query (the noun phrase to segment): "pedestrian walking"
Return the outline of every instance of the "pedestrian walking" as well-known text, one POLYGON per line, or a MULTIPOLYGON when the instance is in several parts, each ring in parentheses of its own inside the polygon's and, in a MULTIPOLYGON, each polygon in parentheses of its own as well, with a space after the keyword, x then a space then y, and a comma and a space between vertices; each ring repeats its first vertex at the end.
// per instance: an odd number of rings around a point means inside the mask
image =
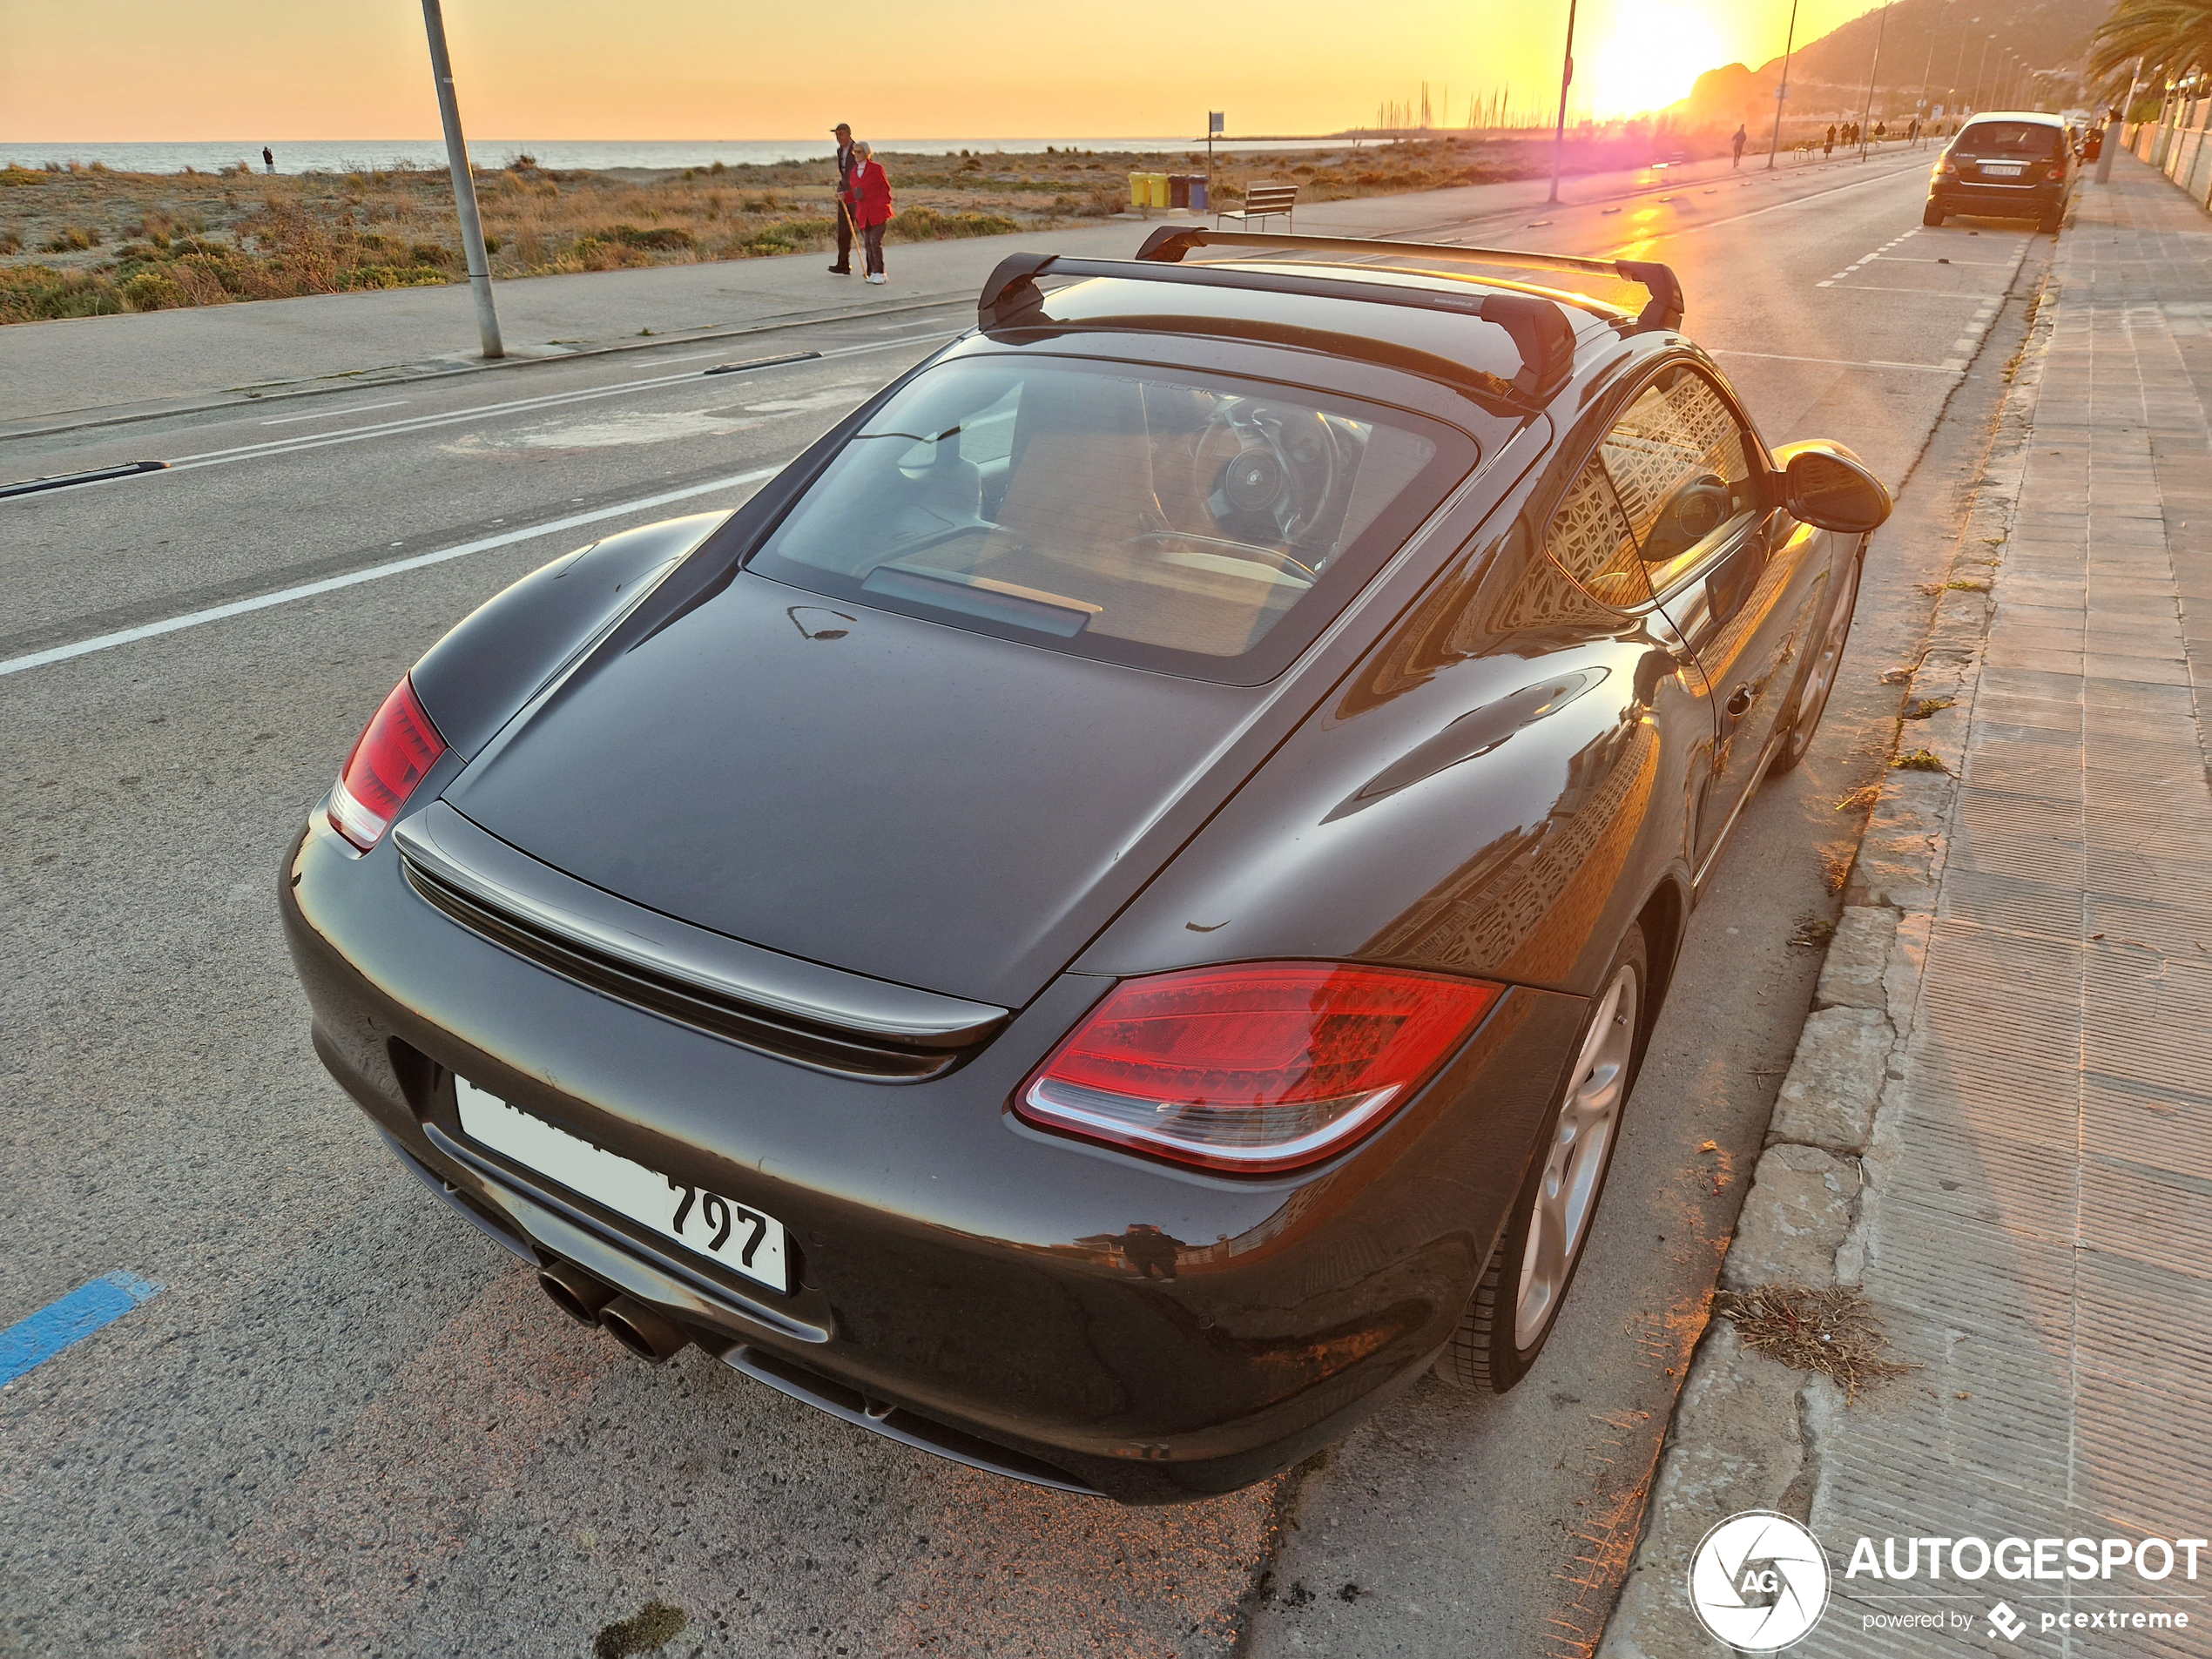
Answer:
POLYGON ((1837 139, 1837 127, 1831 123, 1826 129, 1823 150, 1824 158, 1831 157, 1837 139))
POLYGON ((862 238, 867 282, 880 284, 887 282, 883 251, 883 236, 894 211, 891 190, 885 168, 873 158, 872 145, 863 140, 854 145, 855 164, 853 173, 853 224, 862 238))
POLYGON ((832 131, 836 143, 836 177, 833 192, 837 212, 835 262, 827 268, 831 273, 841 275, 851 274, 850 255, 853 237, 852 176, 855 164, 854 145, 850 125, 840 122, 832 131))
POLYGON ((1744 125, 1740 125, 1731 138, 1733 165, 1739 169, 1747 141, 1747 132, 1744 125))
POLYGON ((262 150, 266 173, 274 174, 273 157, 272 150, 266 145, 262 150))

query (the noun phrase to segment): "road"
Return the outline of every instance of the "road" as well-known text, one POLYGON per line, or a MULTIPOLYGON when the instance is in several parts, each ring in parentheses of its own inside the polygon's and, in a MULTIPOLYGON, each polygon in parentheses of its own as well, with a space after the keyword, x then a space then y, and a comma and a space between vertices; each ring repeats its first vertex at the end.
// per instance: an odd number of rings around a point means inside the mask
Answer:
POLYGON ((37 1653, 588 1653, 596 1633, 656 1601, 685 1615, 668 1654, 1497 1654, 1581 1652, 1609 1601, 1683 1359, 1818 967, 1786 941, 1799 918, 1833 913, 1820 858, 1852 840, 1832 800, 1878 769, 1897 694, 1877 680, 1918 638, 1946 524, 2047 241, 2013 226, 1918 226, 1922 160, 1892 160, 1559 211, 1548 223, 1474 224, 1437 234, 1669 260, 1690 295, 1689 325, 1732 374, 1768 438, 1839 436, 1894 482, 1927 454, 1899 520, 1876 544, 1847 675, 1807 767, 1753 803, 1696 923, 1637 1096, 1592 1254, 1544 1362, 1514 1396, 1477 1401, 1427 1381, 1336 1452, 1283 1481, 1187 1509, 1126 1511, 971 1474, 816 1416, 697 1353, 653 1370, 556 1314, 516 1263, 454 1221, 401 1171, 314 1060, 272 911, 277 861, 368 713, 411 661, 469 608, 550 556, 631 523, 732 504, 842 410, 973 318, 969 308, 846 318, 751 337, 0 442, 0 479, 167 458, 169 471, 0 501, 0 563, 12 602, 0 637, 0 1085, 8 1178, 0 1190, 0 1327, 118 1269, 163 1286, 140 1306, 0 1391, 0 1633, 37 1653), (707 376, 709 367, 804 352, 819 356, 707 376))

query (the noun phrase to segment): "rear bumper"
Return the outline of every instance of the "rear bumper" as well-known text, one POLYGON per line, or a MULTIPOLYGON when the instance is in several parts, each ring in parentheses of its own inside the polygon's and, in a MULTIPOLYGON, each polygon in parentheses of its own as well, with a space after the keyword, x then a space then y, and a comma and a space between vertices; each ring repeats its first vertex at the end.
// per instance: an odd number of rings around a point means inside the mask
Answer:
POLYGON ((1947 183, 1932 187, 1929 198, 1943 212, 2000 218, 2044 219, 2062 207, 2067 189, 2063 180, 2028 185, 1947 183))
POLYGON ((401 877, 389 840, 364 858, 312 826, 285 869, 281 902, 291 951, 313 1008, 316 1052, 391 1143, 448 1204, 529 1261, 568 1260, 658 1309, 745 1372, 846 1418, 945 1455, 1134 1502, 1177 1502, 1234 1489, 1278 1473, 1332 1441, 1420 1371, 1450 1334, 1505 1220, 1581 1014, 1580 998, 1514 988, 1432 1087, 1365 1143, 1318 1170, 1244 1181, 1170 1168, 1037 1132, 1004 1109, 1015 1087, 1108 982, 1069 975, 1042 994, 974 1060, 945 1077, 896 1086, 826 1076, 648 1014, 509 955, 425 904, 401 877), (455 1072, 610 1150, 775 1216, 789 1229, 799 1265, 789 1297, 761 1291, 468 1143, 451 1107, 455 1072), (1139 1225, 1148 1243, 1133 1256, 1118 1241, 1139 1225))

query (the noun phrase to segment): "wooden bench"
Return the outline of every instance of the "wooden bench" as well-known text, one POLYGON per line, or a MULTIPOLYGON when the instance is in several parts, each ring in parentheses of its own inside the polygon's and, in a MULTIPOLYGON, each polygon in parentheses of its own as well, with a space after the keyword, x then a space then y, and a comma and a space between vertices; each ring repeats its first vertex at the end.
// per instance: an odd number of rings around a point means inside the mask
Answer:
POLYGON ((1247 187, 1242 210, 1217 211, 1217 229, 1225 219, 1244 223, 1256 220, 1264 222, 1273 216, 1287 217, 1294 232, 1294 207, 1299 186, 1295 184, 1256 184, 1247 187))

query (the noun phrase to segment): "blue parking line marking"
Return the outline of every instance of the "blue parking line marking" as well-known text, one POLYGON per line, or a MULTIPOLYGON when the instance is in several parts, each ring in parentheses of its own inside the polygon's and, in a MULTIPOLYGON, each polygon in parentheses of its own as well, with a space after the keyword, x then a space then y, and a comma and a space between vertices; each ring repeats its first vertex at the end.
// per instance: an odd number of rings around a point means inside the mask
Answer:
POLYGON ((122 1270, 93 1280, 0 1332, 0 1386, 5 1386, 41 1364, 85 1339, 159 1292, 165 1287, 122 1270))

